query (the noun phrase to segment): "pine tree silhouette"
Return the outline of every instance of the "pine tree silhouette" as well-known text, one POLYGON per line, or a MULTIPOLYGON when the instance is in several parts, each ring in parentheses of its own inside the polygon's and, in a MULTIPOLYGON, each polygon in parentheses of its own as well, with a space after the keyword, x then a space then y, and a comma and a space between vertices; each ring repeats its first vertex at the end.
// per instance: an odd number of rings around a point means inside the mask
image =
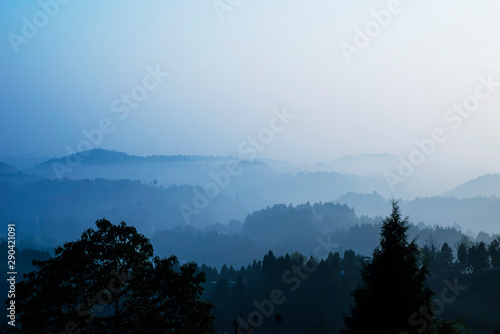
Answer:
MULTIPOLYGON (((407 242, 408 217, 402 220, 398 202, 392 201, 392 214, 384 220, 381 232, 380 246, 375 249, 371 261, 363 264, 361 271, 361 282, 353 293, 354 305, 349 316, 345 316, 344 320, 345 326, 343 332, 347 334, 357 334, 374 333, 395 334, 403 332, 412 333, 425 333, 428 326, 419 325, 415 326, 416 317, 412 320, 411 316, 423 309, 429 318, 433 317, 432 310, 427 309, 433 292, 426 286, 426 278, 429 273, 426 263, 419 268, 419 249, 414 241, 407 242)), ((415 315, 420 316, 420 312, 415 315)))

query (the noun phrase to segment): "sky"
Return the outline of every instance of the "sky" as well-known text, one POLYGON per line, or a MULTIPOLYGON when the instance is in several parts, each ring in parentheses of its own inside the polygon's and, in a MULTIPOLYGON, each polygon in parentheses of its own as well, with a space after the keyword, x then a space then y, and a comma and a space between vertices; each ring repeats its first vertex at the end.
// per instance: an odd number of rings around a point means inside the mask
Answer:
POLYGON ((409 1, 265 0, 145 1, 105 1, 51 0, 29 1, 18 0, 0 2, 0 157, 23 156, 61 156, 84 147, 85 132, 93 134, 93 146, 139 155, 165 154, 236 155, 251 143, 248 136, 258 136, 259 156, 305 164, 331 160, 347 155, 387 153, 408 159, 415 150, 426 153, 424 169, 438 164, 448 170, 479 167, 488 172, 500 172, 500 83, 500 29, 500 1, 409 1), (471 112, 449 110, 465 102, 470 103, 471 112), (427 153, 417 146, 417 141, 433 140, 427 153), (441 129, 438 143, 432 135, 441 129), (285 112, 291 117, 274 120, 285 112))

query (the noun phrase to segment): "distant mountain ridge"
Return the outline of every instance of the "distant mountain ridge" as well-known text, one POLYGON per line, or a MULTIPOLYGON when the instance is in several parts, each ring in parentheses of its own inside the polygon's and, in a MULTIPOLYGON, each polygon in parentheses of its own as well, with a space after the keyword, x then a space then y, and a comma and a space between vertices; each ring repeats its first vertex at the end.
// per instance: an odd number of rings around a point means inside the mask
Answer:
POLYGON ((19 171, 22 171, 35 166, 36 165, 46 161, 51 158, 47 157, 42 157, 38 156, 30 157, 22 156, 19 156, 15 157, 5 157, 0 159, 3 163, 13 166, 19 171))
MULTIPOLYGON (((83 169, 87 167, 106 166, 129 166, 142 164, 143 165, 186 163, 204 165, 202 164, 219 163, 221 164, 238 159, 230 156, 211 156, 189 155, 158 155, 142 156, 130 155, 126 153, 112 150, 100 149, 94 149, 92 150, 84 151, 61 157, 52 158, 33 167, 25 170, 26 173, 51 178, 55 178, 54 166, 67 166, 71 169, 83 169)), ((264 162, 252 161, 254 162, 243 161, 244 164, 259 165, 264 165, 264 162)), ((64 175, 64 177, 70 177, 73 175, 64 175)))
MULTIPOLYGON (((132 155, 119 151, 102 149, 98 148, 69 155, 60 157, 52 158, 33 167, 33 169, 52 164, 54 162, 65 164, 67 159, 71 159, 73 162, 78 156, 81 157, 81 164, 109 164, 132 163, 157 163, 180 162, 189 162, 220 161, 238 160, 238 158, 231 156, 215 156, 193 155, 156 155, 142 156, 132 155)), ((264 164, 264 162, 258 161, 241 161, 247 163, 260 164, 264 164)))
MULTIPOLYGON (((239 161, 242 173, 232 178, 230 187, 222 187, 226 193, 242 198, 251 194, 252 200, 263 199, 257 206, 283 202, 299 203, 309 200, 331 200, 349 192, 371 194, 375 191, 384 198, 397 197, 409 200, 419 197, 438 196, 462 198, 482 196, 500 196, 500 174, 486 175, 454 188, 458 183, 445 182, 446 174, 438 173, 434 175, 418 174, 397 185, 397 193, 391 193, 383 172, 397 165, 397 157, 388 153, 347 156, 309 168, 305 171, 299 167, 293 168, 284 163, 270 159, 263 160, 239 161), (423 183, 434 188, 423 190, 423 183), (440 182, 430 182, 436 179, 440 182), (265 183, 266 190, 262 189, 265 183)), ((103 178, 111 180, 116 179, 142 180, 147 183, 156 182, 165 186, 186 184, 203 186, 213 181, 213 174, 220 175, 227 167, 229 162, 239 159, 231 156, 167 155, 135 156, 122 152, 103 149, 95 149, 87 151, 50 159, 29 169, 23 170, 25 174, 52 179, 58 178, 85 179, 103 178), (63 172, 58 173, 53 166, 59 166, 63 172)), ((380 198, 371 204, 374 212, 376 205, 381 203, 380 198)))
POLYGON ((10 174, 15 173, 17 172, 17 168, 11 165, 1 162, 0 163, 0 174, 10 174))
POLYGON ((443 194, 443 196, 448 197, 462 198, 483 197, 489 197, 491 196, 500 197, 500 174, 487 174, 476 178, 456 187, 449 191, 443 194))
POLYGON ((152 162, 156 163, 165 162, 171 162, 190 161, 206 159, 209 157, 199 156, 177 155, 160 155, 142 156, 130 155, 126 153, 112 150, 100 149, 95 149, 77 153, 66 156, 51 159, 35 166, 35 169, 40 166, 50 165, 54 162, 65 163, 68 158, 73 160, 80 156, 82 160, 81 164, 112 164, 127 163, 146 162, 144 163, 152 162))

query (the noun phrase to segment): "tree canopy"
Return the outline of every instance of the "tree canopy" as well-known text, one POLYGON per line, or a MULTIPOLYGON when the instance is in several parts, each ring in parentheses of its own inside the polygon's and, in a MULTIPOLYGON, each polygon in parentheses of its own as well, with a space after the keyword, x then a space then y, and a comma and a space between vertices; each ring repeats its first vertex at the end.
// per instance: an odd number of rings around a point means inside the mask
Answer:
POLYGON ((179 267, 177 257, 164 258, 154 257, 153 247, 148 239, 137 232, 135 228, 124 224, 114 225, 103 219, 96 222, 97 229, 87 229, 77 241, 67 243, 55 249, 55 256, 45 261, 34 261, 35 270, 25 275, 25 280, 18 284, 17 308, 21 325, 20 333, 126 333, 148 332, 153 333, 204 333, 213 332, 213 317, 210 312, 213 306, 209 303, 200 300, 202 289, 201 285, 205 280, 204 274, 197 272, 195 263, 189 263, 179 267))

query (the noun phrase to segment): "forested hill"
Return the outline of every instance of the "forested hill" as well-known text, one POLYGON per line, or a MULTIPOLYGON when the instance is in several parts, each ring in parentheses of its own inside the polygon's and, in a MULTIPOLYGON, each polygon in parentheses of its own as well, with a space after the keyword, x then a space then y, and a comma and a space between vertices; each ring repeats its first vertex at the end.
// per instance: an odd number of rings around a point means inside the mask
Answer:
MULTIPOLYGON (((68 239, 74 238, 81 229, 88 227, 91 222, 104 217, 113 221, 126 221, 137 226, 139 230, 154 239, 172 238, 172 242, 157 248, 174 251, 173 245, 179 246, 179 257, 215 264, 226 262, 238 264, 248 260, 243 251, 234 253, 229 250, 213 261, 202 257, 207 249, 216 252, 224 246, 202 241, 203 235, 215 231, 222 239, 231 234, 236 238, 244 238, 256 246, 248 248, 248 253, 257 258, 266 249, 275 249, 279 254, 296 250, 309 253, 318 235, 330 235, 345 249, 351 248, 363 254, 369 254, 377 239, 378 227, 385 210, 376 208, 387 208, 390 204, 377 194, 366 195, 352 194, 339 198, 348 204, 329 202, 308 203, 296 205, 280 204, 257 210, 250 214, 245 205, 236 197, 222 194, 210 200, 206 206, 190 215, 187 222, 180 209, 179 205, 192 205, 196 191, 201 192, 201 188, 186 185, 166 187, 129 180, 86 179, 82 180, 45 180, 18 173, 0 176, 0 196, 5 199, 0 202, 0 221, 5 223, 18 222, 18 237, 26 247, 52 247, 68 239), (194 256, 194 248, 203 251, 194 256), (178 234, 185 236, 176 238, 171 236, 178 234), (199 241, 199 245, 191 244, 199 241)), ((473 237, 477 237, 477 226, 491 226, 491 231, 495 231, 500 215, 500 200, 496 198, 453 199, 436 197, 421 199, 409 202, 401 201, 401 207, 410 214, 411 222, 421 230, 426 230, 426 226, 437 224, 443 226, 435 230, 446 230, 448 226, 454 226, 453 235, 471 235, 469 228, 476 228, 473 237)), ((429 236, 420 235, 419 242, 425 242, 429 236)), ((443 236, 438 242, 450 241, 443 236)), ((227 243, 233 245, 237 244, 234 240, 227 243)), ((459 237, 453 237, 454 243, 459 237)))

